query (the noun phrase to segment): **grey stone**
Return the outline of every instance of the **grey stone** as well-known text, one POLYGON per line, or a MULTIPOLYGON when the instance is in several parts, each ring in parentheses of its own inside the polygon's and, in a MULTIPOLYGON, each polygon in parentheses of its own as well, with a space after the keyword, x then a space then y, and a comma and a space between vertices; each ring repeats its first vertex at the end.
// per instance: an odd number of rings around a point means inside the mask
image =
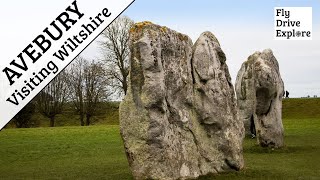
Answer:
POLYGON ((135 179, 180 179, 193 178, 210 173, 215 173, 241 169, 244 165, 242 153, 243 123, 238 118, 234 92, 227 66, 225 56, 217 40, 212 33, 208 32, 203 33, 194 45, 189 37, 165 27, 159 26, 148 22, 134 24, 130 33, 131 67, 128 92, 120 107, 120 123, 121 133, 130 167, 135 179))
POLYGON ((250 134, 250 130, 251 122, 254 122, 258 143, 264 147, 281 147, 285 144, 283 140, 284 136, 281 114, 282 108, 282 98, 284 90, 283 82, 280 75, 278 63, 271 50, 267 49, 262 52, 256 52, 248 58, 248 60, 243 63, 238 73, 236 81, 236 89, 239 112, 239 117, 244 123, 246 134, 250 134))

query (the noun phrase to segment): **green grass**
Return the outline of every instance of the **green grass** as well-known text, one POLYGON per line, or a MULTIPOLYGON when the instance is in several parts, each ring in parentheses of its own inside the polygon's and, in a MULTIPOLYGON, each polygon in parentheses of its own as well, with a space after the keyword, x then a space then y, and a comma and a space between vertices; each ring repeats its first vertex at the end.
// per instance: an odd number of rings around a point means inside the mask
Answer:
MULTIPOLYGON (((245 169, 243 171, 220 175, 215 175, 215 179, 269 179, 320 179, 320 125, 320 119, 285 119, 283 123, 285 128, 285 147, 281 149, 268 149, 262 148, 257 145, 255 140, 248 138, 245 139, 244 144, 245 169)), ((208 177, 204 177, 201 179, 212 179, 213 175, 208 177)))
POLYGON ((128 166, 119 132, 119 126, 112 125, 106 126, 72 127, 46 128, 22 129, 5 129, 0 134, 0 179, 91 179, 126 179, 131 177, 128 166))
POLYGON ((300 119, 307 118, 320 118, 320 98, 292 98, 288 99, 284 99, 283 102, 283 113, 282 111, 283 117, 284 119, 288 118, 293 119, 291 118, 295 119, 300 118, 300 119))
MULTIPOLYGON (((103 122, 98 125, 86 127, 66 127, 44 128, 20 129, 5 129, 0 132, 0 179, 122 179, 132 179, 125 155, 123 146, 119 131, 119 126, 115 125, 105 125, 103 122)), ((281 149, 264 149, 256 145, 255 139, 246 138, 244 141, 244 147, 245 167, 243 171, 202 177, 199 179, 320 179, 320 122, 319 105, 320 99, 285 99, 283 105, 283 122, 285 129, 285 147, 281 149)))

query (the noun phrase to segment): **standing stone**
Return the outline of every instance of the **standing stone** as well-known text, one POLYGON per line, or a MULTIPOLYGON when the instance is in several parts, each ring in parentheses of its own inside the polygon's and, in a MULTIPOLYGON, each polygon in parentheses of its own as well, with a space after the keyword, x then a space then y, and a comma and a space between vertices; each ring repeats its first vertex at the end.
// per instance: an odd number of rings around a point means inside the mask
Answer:
POLYGON ((262 52, 256 52, 249 57, 247 61, 243 63, 241 68, 237 76, 236 85, 236 89, 239 111, 239 117, 244 123, 247 135, 249 134, 252 120, 254 123, 257 136, 257 140, 260 145, 264 147, 282 147, 284 144, 283 140, 284 136, 281 114, 282 108, 282 99, 284 88, 283 82, 280 75, 278 63, 271 50, 267 49, 262 52))
POLYGON ((135 179, 176 179, 195 178, 201 175, 241 169, 243 165, 242 149, 243 125, 237 115, 233 87, 230 81, 230 76, 225 62, 226 58, 220 47, 219 43, 212 33, 206 32, 202 34, 193 47, 189 37, 175 31, 147 22, 135 24, 130 32, 131 67, 128 92, 120 107, 120 122, 121 132, 129 164, 135 179))

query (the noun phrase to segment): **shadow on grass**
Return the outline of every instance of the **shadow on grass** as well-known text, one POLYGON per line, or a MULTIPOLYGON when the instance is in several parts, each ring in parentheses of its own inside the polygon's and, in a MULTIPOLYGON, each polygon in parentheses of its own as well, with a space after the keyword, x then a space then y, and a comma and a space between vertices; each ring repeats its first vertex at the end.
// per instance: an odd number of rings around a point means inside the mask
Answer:
POLYGON ((281 147, 283 148, 265 148, 258 146, 260 145, 255 145, 253 146, 244 148, 244 152, 246 153, 261 154, 277 154, 286 153, 284 154, 293 153, 304 153, 311 152, 317 150, 317 147, 315 146, 310 145, 298 146, 292 146, 292 145, 281 147))
POLYGON ((232 180, 236 179, 239 180, 254 180, 259 179, 263 180, 268 179, 272 180, 277 179, 319 179, 318 175, 308 176, 302 173, 297 175, 298 174, 293 174, 289 172, 284 172, 280 170, 274 170, 276 169, 269 170, 245 168, 246 169, 244 169, 240 171, 227 172, 218 174, 209 174, 204 176, 200 176, 197 180, 208 180, 215 179, 232 180))
POLYGON ((240 171, 227 172, 218 174, 210 174, 203 176, 201 176, 197 179, 201 180, 218 179, 266 179, 279 176, 282 173, 277 174, 277 172, 272 172, 268 170, 261 170, 245 168, 246 169, 244 169, 240 171))

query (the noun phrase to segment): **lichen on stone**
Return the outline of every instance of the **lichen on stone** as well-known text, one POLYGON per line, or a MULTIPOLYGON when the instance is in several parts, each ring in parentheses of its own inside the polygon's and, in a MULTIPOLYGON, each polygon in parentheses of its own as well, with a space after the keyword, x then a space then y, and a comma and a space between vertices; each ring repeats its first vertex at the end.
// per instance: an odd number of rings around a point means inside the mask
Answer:
POLYGON ((150 25, 153 24, 152 22, 148 21, 142 21, 144 22, 139 22, 134 24, 130 29, 130 33, 138 32, 142 30, 144 26, 150 25))
POLYGON ((134 24, 130 31, 130 46, 131 54, 130 61, 131 67, 128 93, 120 105, 120 119, 121 133, 130 167, 135 179, 182 179, 193 178, 210 173, 215 173, 238 170, 242 169, 244 165, 242 152, 243 124, 239 119, 237 113, 233 87, 226 62, 226 58, 216 37, 210 32, 202 33, 194 45, 189 37, 166 27, 153 24, 149 22, 143 22, 134 24))

